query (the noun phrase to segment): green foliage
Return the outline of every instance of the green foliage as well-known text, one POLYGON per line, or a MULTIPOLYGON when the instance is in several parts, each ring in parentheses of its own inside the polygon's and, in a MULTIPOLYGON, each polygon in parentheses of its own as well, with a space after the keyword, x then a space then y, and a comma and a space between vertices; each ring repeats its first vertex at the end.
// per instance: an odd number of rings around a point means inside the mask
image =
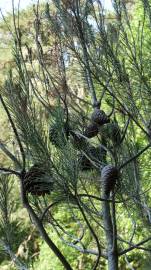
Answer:
MULTIPOLYGON (((20 25, 15 25, 16 30, 12 29, 13 20, 11 16, 6 19, 16 39, 7 41, 8 48, 13 43, 13 60, 9 53, 5 56, 12 59, 11 67, 1 92, 23 147, 26 161, 25 169, 29 174, 33 164, 42 166, 43 175, 47 172, 49 178, 53 177, 53 189, 49 195, 43 197, 42 194, 29 194, 27 189, 25 193, 30 204, 40 220, 43 216, 43 222, 48 234, 69 261, 74 269, 91 269, 96 260, 96 256, 82 253, 87 249, 98 251, 98 241, 103 251, 106 249, 102 210, 103 206, 100 196, 102 189, 100 178, 100 170, 106 164, 114 164, 120 170, 120 176, 115 188, 117 235, 119 251, 131 246, 143 240, 150 231, 151 218, 150 211, 150 156, 149 151, 134 158, 147 144, 150 139, 150 82, 150 33, 149 28, 150 18, 148 17, 149 7, 144 8, 140 1, 131 18, 124 5, 121 1, 114 1, 115 10, 113 23, 104 22, 105 18, 99 5, 93 7, 93 1, 81 1, 79 13, 83 20, 78 21, 78 13, 71 12, 69 5, 63 1, 53 1, 50 9, 48 4, 37 9, 20 12, 20 25), (91 120, 91 114, 94 108, 94 98, 93 87, 101 107, 109 117, 109 123, 98 126, 98 134, 93 138, 85 138, 84 131, 91 120), (82 171, 80 161, 81 156, 85 157, 93 166, 86 172, 82 171), (103 158, 97 154, 97 148, 103 145, 104 154, 103 158), (89 19, 100 23, 99 27, 89 23, 89 19), (63 60, 69 55, 72 61, 63 60), (85 236, 78 240, 83 230, 85 236), (81 254, 76 248, 82 250, 81 254), (31 26, 34 19, 34 27, 31 26)), ((9 243, 15 254, 18 246, 26 243, 30 223, 23 225, 24 220, 18 223, 20 210, 19 195, 13 194, 9 188, 10 180, 8 176, 2 176, 0 183, 0 198, 1 220, 0 233, 3 241, 9 243), (12 210, 12 200, 19 202, 16 209, 12 210), (10 221, 11 211, 17 217, 10 221)), ((22 261, 30 264, 32 269, 60 270, 64 268, 43 240, 39 240, 38 258, 32 258, 32 253, 36 253, 33 245, 30 246, 28 256, 22 261)), ((130 263, 136 269, 145 269, 148 257, 143 249, 136 249, 120 259, 120 269, 128 269, 130 263), (143 259, 139 259, 142 254, 143 259)), ((8 142, 7 146, 11 148, 12 133, 2 135, 8 142)), ((16 145, 17 158, 20 164, 24 156, 16 145)), ((100 264, 101 269, 105 269, 106 263, 103 257, 100 264)), ((0 162, 5 165, 9 165, 2 156, 0 162)), ((150 251, 150 244, 146 243, 143 247, 150 251)), ((1 23, 1 28, 4 32, 9 30, 1 23)), ((114 207, 112 203, 112 223, 114 220, 114 207)), ((40 182, 42 188, 45 181, 41 176, 40 182)), ((34 235, 33 243, 37 242, 37 235, 34 235)), ((32 178, 38 184, 39 179, 32 178)), ((17 14, 14 18, 17 24, 17 14)))
MULTIPOLYGON (((48 233, 53 240, 63 253, 65 257, 67 257, 69 261, 74 269, 79 269, 79 266, 80 268, 82 264, 87 269, 91 269, 91 265, 93 261, 93 256, 89 256, 82 254, 71 247, 70 247, 65 243, 58 239, 58 235, 56 230, 56 232, 50 228, 48 226, 48 233)), ((54 255, 52 251, 51 252, 46 244, 46 243, 41 240, 40 241, 40 251, 39 256, 36 260, 33 265, 33 269, 37 269, 37 267, 41 270, 44 268, 47 270, 62 270, 64 269, 57 258, 54 255)), ((70 230, 70 234, 75 233, 75 225, 72 219, 71 218, 69 211, 58 211, 54 218, 61 219, 62 225, 62 227, 64 222, 65 229, 68 229, 68 233, 70 230), (68 221, 68 226, 66 223, 67 219, 68 221)), ((85 244, 90 242, 89 238, 85 240, 85 244)))

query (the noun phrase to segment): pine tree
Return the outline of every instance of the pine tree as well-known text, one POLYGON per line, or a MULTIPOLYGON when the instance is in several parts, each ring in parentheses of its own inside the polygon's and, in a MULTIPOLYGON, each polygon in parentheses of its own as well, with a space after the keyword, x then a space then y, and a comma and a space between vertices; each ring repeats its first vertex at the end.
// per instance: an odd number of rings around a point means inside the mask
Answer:
POLYGON ((150 79, 146 69, 146 64, 149 60, 145 50, 149 53, 147 40, 144 34, 144 27, 149 27, 150 17, 150 6, 142 0, 142 9, 144 13, 136 31, 136 24, 124 1, 113 1, 114 10, 111 22, 100 1, 83 0, 67 1, 55 0, 50 4, 34 6, 33 10, 35 18, 33 23, 34 31, 32 42, 28 40, 27 34, 21 30, 19 22, 19 13, 13 13, 14 27, 13 36, 14 40, 13 54, 16 67, 11 69, 2 88, 0 97, 1 103, 10 123, 20 153, 18 157, 11 153, 7 153, 12 162, 12 168, 0 167, 1 172, 12 174, 19 178, 22 204, 27 210, 32 221, 49 247, 59 259, 65 269, 73 269, 72 265, 55 244, 47 232, 46 228, 49 223, 64 243, 83 253, 96 257, 91 269, 97 269, 103 265, 101 261, 107 260, 109 270, 119 269, 119 258, 134 249, 140 249, 144 251, 151 251, 149 247, 143 245, 150 243, 151 237, 149 228, 151 221, 149 189, 150 175, 145 172, 149 170, 150 128, 150 79), (72 236, 55 217, 55 206, 59 207, 64 204, 71 213, 75 230, 72 236), (127 236, 122 232, 120 228, 122 222, 119 217, 124 216, 133 223, 127 236), (142 225, 142 239, 137 241, 137 228, 142 225), (85 238, 88 234, 92 236, 89 245, 85 247, 85 238), (149 235, 145 237, 146 229, 149 235))

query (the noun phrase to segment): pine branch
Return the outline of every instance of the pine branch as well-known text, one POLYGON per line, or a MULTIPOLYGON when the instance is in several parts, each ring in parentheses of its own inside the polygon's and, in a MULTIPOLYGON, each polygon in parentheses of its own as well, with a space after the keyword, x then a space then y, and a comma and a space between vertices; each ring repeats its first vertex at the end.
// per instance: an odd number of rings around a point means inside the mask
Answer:
POLYGON ((23 181, 24 173, 22 173, 22 177, 20 177, 21 195, 23 205, 27 210, 31 218, 38 230, 40 234, 49 247, 54 253, 58 258, 62 264, 65 268, 67 270, 72 270, 72 268, 66 259, 61 252, 54 243, 49 237, 41 221, 36 214, 33 209, 30 205, 27 198, 25 191, 23 187, 23 181))
POLYGON ((20 176, 22 174, 19 172, 8 168, 2 167, 0 167, 0 171, 5 172, 11 174, 13 174, 17 176, 20 176))
POLYGON ((119 251, 119 256, 120 256, 129 252, 133 250, 134 249, 135 249, 144 244, 151 240, 151 237, 147 237, 149 238, 143 240, 136 244, 129 243, 130 247, 129 248, 124 250, 120 252, 119 251))
POLYGON ((0 149, 12 160, 17 167, 21 169, 22 167, 19 161, 6 147, 4 143, 0 142, 0 149))
POLYGON ((0 99, 4 108, 5 111, 11 124, 13 130, 16 137, 16 139, 18 143, 22 156, 22 160, 23 162, 22 167, 23 165, 23 170, 25 170, 25 163, 26 165, 24 149, 21 142, 19 135, 13 120, 9 111, 5 103, 4 98, 3 100, 1 93, 0 95, 0 99))
POLYGON ((151 147, 151 143, 149 143, 149 144, 137 153, 137 154, 130 158, 122 164, 120 165, 119 170, 120 170, 130 163, 136 159, 141 155, 147 150, 151 147))

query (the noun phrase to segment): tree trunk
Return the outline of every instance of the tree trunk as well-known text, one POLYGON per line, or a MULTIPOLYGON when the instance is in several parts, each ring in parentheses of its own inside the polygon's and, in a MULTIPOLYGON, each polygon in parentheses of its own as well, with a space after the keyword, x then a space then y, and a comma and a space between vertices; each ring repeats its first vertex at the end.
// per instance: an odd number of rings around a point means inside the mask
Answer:
MULTIPOLYGON (((107 245, 108 263, 108 270, 118 270, 118 260, 117 245, 116 228, 115 223, 113 226, 113 219, 111 218, 110 203, 112 202, 104 201, 103 204, 103 217, 105 230, 106 236, 107 245)), ((108 198, 109 200, 109 195, 107 195, 103 193, 103 198, 107 200, 108 198)))

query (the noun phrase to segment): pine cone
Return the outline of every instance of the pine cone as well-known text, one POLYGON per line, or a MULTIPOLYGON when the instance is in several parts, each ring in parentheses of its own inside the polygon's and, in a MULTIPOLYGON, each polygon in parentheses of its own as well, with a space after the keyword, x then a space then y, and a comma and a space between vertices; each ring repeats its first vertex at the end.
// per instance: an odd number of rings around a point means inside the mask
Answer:
POLYGON ((103 110, 101 110, 97 108, 95 108, 91 116, 91 118, 92 122, 97 123, 99 125, 104 125, 106 123, 110 122, 110 120, 103 110))
POLYGON ((53 182, 51 176, 46 172, 41 164, 35 164, 35 165, 31 167, 27 173, 25 174, 24 181, 24 185, 25 189, 27 192, 33 194, 31 195, 35 195, 42 196, 40 195, 50 194, 50 190, 51 192, 53 188, 53 182))
POLYGON ((56 147, 60 147, 66 144, 69 136, 69 128, 67 124, 63 124, 63 126, 61 130, 58 129, 58 125, 56 124, 54 124, 50 127, 49 132, 49 138, 52 144, 56 146, 56 147))
POLYGON ((119 176, 119 172, 117 168, 112 165, 107 165, 102 169, 101 174, 101 179, 103 188, 103 192, 107 195, 111 194, 109 193, 114 189, 117 179, 118 181, 119 176))
POLYGON ((98 127, 96 123, 90 123, 86 128, 84 132, 84 136, 88 137, 86 138, 91 138, 95 137, 98 133, 98 127))

